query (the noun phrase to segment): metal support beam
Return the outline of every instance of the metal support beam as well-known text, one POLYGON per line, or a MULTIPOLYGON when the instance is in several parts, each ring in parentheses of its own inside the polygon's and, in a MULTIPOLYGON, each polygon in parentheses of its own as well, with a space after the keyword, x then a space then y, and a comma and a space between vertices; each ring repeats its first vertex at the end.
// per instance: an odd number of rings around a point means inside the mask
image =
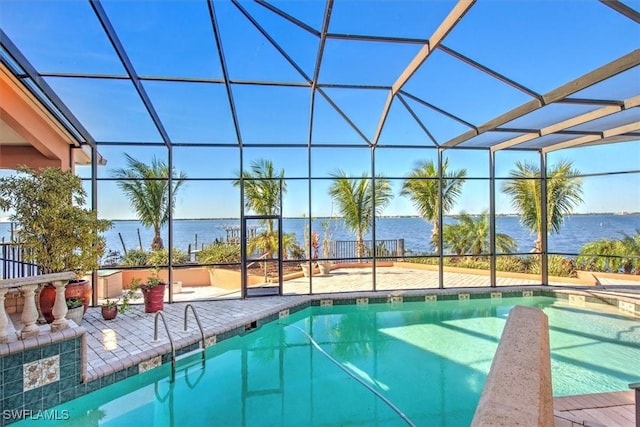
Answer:
POLYGON ((496 252, 496 224, 495 217, 496 213, 495 204, 495 187, 496 183, 495 176, 495 152, 491 151, 489 153, 489 179, 490 183, 489 218, 490 256, 490 287, 496 287, 496 267, 497 263, 496 252))
MULTIPOLYGON (((229 75, 220 34, 219 26, 218 25, 213 0, 208 0, 207 2, 209 14, 217 49, 218 56, 221 66, 228 101, 238 145, 241 147, 243 143, 238 119, 233 95, 230 82, 229 75)), ((242 171, 242 163, 240 167, 242 171)), ((242 155, 242 149, 241 151, 241 157, 242 155)))
POLYGON ((171 145, 171 141, 168 134, 140 80, 139 76, 136 72, 133 64, 127 54, 100 1, 101 0, 90 0, 91 5, 106 34, 109 39, 138 94, 149 115, 160 135, 163 141, 167 147, 171 145))
POLYGON ((605 130, 601 134, 595 135, 586 135, 573 139, 552 145, 541 150, 545 153, 573 147, 574 147, 617 136, 640 131, 640 121, 632 123, 605 130))
POLYGON ((621 2, 618 0, 600 0, 600 2, 618 12, 637 23, 640 23, 640 13, 634 9, 621 2))
POLYGON ((633 51, 617 59, 551 91, 542 96, 542 101, 538 99, 530 101, 515 108, 489 121, 478 127, 476 131, 470 131, 451 139, 442 145, 446 147, 453 147, 461 144, 479 134, 491 131, 500 126, 519 118, 548 104, 562 100, 573 94, 593 85, 626 71, 640 64, 640 48, 633 51))
POLYGON ((474 4, 476 0, 459 0, 448 15, 434 32, 427 42, 414 57, 393 84, 380 117, 376 131, 372 140, 372 144, 376 145, 379 139, 391 106, 393 99, 395 96, 426 60, 431 53, 442 41, 474 4))
POLYGON ((437 250, 439 259, 439 288, 444 289, 444 262, 442 246, 443 248, 443 207, 441 202, 443 195, 443 148, 438 148, 438 191, 439 195, 438 212, 437 211, 439 225, 438 234, 437 250))
POLYGON ((541 207, 540 211, 541 219, 541 237, 540 235, 541 243, 541 280, 543 285, 549 285, 548 276, 548 226, 547 195, 547 176, 546 172, 547 168, 547 160, 546 153, 540 151, 540 199, 541 207))

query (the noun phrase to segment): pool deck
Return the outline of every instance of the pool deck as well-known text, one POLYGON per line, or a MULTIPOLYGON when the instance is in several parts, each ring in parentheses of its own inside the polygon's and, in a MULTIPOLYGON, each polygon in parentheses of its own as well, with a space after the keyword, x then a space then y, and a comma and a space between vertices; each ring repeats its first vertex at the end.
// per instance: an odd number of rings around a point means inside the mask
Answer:
POLYGON ((632 390, 618 392, 560 397, 554 398, 555 427, 587 426, 596 427, 605 426, 610 427, 614 426, 627 427, 635 427, 635 405, 634 394, 632 390))

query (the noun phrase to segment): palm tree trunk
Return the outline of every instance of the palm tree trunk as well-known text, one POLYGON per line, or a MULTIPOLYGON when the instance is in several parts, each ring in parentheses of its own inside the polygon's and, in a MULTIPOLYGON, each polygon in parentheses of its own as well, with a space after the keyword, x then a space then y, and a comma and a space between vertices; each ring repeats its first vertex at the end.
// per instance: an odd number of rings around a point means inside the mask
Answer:
POLYGON ((151 245, 151 249, 154 250, 158 250, 163 249, 163 243, 162 239, 160 235, 160 231, 159 227, 154 227, 154 237, 151 245))
POLYGON ((439 253, 440 249, 439 238, 439 227, 440 229, 438 220, 434 220, 434 224, 432 230, 432 234, 431 238, 435 248, 436 253, 439 253))
POLYGON ((363 258, 364 254, 363 234, 361 230, 358 230, 356 240, 356 257, 360 259, 363 258))

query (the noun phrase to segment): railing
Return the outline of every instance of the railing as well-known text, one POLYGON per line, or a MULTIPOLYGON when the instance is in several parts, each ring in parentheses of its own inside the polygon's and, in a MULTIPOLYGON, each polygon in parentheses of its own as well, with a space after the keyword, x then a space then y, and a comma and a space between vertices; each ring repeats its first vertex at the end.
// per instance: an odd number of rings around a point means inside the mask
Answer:
MULTIPOLYGON (((184 312, 184 331, 187 331, 188 321, 188 310, 191 309, 195 319, 201 335, 201 341, 200 348, 180 355, 176 357, 176 351, 172 335, 171 334, 165 317, 162 311, 156 312, 154 319, 154 341, 158 341, 158 319, 161 319, 168 337, 171 350, 171 377, 170 381, 172 384, 175 380, 176 364, 178 360, 186 358, 197 352, 201 352, 202 357, 201 358, 202 366, 204 367, 206 359, 206 345, 204 333, 200 320, 195 309, 191 304, 186 304, 184 312)), ((186 382, 189 383, 188 377, 186 382)))
POLYGON ((9 320, 5 307, 5 297, 9 291, 15 289, 20 291, 24 298, 24 305, 21 315, 22 329, 16 334, 18 339, 22 340, 35 337, 40 334, 40 328, 37 323, 40 316, 37 303, 39 296, 39 291, 42 285, 51 283, 55 286, 56 295, 52 313, 54 320, 50 326, 52 332, 64 330, 68 327, 66 316, 68 310, 65 299, 65 288, 69 281, 76 278, 75 272, 65 272, 10 279, 0 281, 0 343, 5 343, 12 341, 9 329, 9 320))
MULTIPOLYGON (((396 260, 401 259, 405 256, 404 239, 395 239, 393 240, 376 240, 375 249, 375 255, 378 260, 396 260)), ((358 245, 356 241, 332 241, 330 247, 330 257, 333 261, 342 262, 359 262, 357 249, 358 245)), ((374 251, 374 245, 372 240, 364 240, 362 243, 362 257, 368 258, 373 257, 374 251)))
POLYGON ((26 261, 26 256, 27 252, 20 244, 8 242, 0 242, 0 278, 5 279, 9 279, 34 276, 38 274, 38 267, 34 264, 26 261))

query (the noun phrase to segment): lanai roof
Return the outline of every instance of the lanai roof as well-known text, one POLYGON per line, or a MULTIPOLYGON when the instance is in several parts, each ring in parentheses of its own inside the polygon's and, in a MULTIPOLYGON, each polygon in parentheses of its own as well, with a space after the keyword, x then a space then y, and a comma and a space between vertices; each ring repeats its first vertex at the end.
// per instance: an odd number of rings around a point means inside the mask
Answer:
POLYGON ((183 2, 157 1, 24 1, 4 0, 0 2, 0 58, 52 111, 78 140, 86 144, 125 143, 176 145, 258 145, 415 146, 541 150, 545 152, 573 146, 640 139, 640 9, 638 1, 459 1, 241 1, 194 0, 183 2))

